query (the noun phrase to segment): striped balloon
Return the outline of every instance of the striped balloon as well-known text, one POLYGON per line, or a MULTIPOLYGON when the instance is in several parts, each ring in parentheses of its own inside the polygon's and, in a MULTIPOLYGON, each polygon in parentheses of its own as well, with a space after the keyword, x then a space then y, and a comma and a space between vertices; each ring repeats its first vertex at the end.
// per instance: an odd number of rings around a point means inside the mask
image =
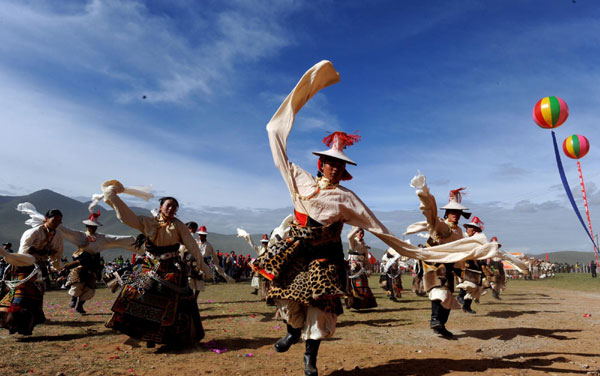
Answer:
POLYGON ((587 138, 581 135, 573 135, 566 138, 563 143, 563 150, 566 156, 573 159, 578 159, 584 157, 588 152, 590 147, 589 142, 587 138))
POLYGON ((549 97, 545 97, 539 100, 534 107, 533 112, 533 118, 537 125, 543 128, 555 128, 561 126, 566 121, 569 114, 568 106, 564 100, 558 97, 550 96, 549 97))

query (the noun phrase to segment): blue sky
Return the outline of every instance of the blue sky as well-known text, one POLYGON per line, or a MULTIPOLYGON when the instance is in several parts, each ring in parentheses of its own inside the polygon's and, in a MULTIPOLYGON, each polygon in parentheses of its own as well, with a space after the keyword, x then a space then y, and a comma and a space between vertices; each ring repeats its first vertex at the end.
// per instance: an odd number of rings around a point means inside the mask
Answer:
MULTIPOLYGON (((325 148, 319 141, 331 130, 359 131, 364 138, 347 152, 359 165, 350 169, 355 179, 346 184, 384 218, 400 212, 411 213, 387 224, 396 234, 418 216, 416 196, 408 184, 419 168, 427 177, 433 193, 444 202, 450 189, 464 186, 469 190, 465 200, 500 238, 505 233, 506 243, 518 249, 590 249, 585 234, 568 208, 554 163, 550 132, 537 127, 530 118, 533 105, 542 97, 556 94, 567 101, 571 117, 556 131, 559 141, 576 132, 587 136, 593 148, 582 161, 593 221, 600 208, 598 153, 594 151, 599 103, 600 8, 590 1, 360 1, 93 1, 4 1, 0 2, 0 124, 6 141, 0 152, 4 165, 0 180, 0 194, 17 195, 46 187, 73 197, 90 197, 105 179, 118 178, 127 185, 154 184, 155 193, 175 195, 190 213, 228 212, 256 233, 267 231, 279 222, 280 209, 290 206, 289 196, 269 153, 265 125, 305 70, 323 58, 332 61, 342 81, 316 95, 300 113, 289 141, 289 159, 312 171, 317 163, 311 151, 325 148), (248 211, 264 213, 264 224, 242 214, 248 211)), ((563 160, 576 197, 580 197, 575 161, 563 160)), ((225 225, 215 223, 219 232, 233 233, 234 220, 225 225)))

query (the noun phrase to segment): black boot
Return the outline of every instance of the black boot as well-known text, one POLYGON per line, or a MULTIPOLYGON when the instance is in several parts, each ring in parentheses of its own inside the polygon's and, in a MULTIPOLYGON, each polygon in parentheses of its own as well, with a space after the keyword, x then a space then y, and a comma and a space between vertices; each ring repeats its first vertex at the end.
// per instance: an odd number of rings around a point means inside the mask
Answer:
POLYGON ((78 298, 73 296, 72 298, 71 296, 71 299, 69 303, 69 307, 71 308, 75 308, 77 304, 78 298))
POLYGON ((299 341, 301 332, 301 328, 293 328, 291 325, 287 324, 287 334, 282 338, 277 341, 274 345, 275 350, 278 352, 286 352, 291 346, 299 341))
POLYGON ((476 314, 476 311, 472 310, 471 308, 472 300, 470 299, 465 299, 463 305, 462 309, 463 311, 464 312, 472 314, 476 314))
POLYGON ((442 326, 432 328, 435 333, 447 339, 452 339, 453 337, 453 333, 452 333, 446 329, 444 325, 440 325, 442 326))
POLYGON ((316 365, 317 360, 317 356, 321 340, 310 340, 309 338, 306 342, 306 349, 304 357, 305 369, 305 376, 318 376, 318 371, 316 365))
POLYGON ((86 314, 86 312, 83 308, 85 301, 83 301, 79 300, 76 307, 76 312, 80 313, 81 314, 86 314))
POLYGON ((453 338, 453 334, 445 328, 445 324, 447 321, 449 316, 450 310, 445 309, 441 304, 441 301, 437 300, 432 300, 432 309, 430 325, 431 329, 437 334, 447 339, 453 338))
POLYGON ((465 301, 464 298, 466 294, 466 290, 462 289, 460 289, 459 294, 457 296, 457 300, 459 303, 459 304, 463 305, 465 301))
POLYGON ((492 290, 492 295, 495 299, 500 300, 501 300, 501 299, 497 291, 493 289, 492 290))
POLYGON ((442 317, 443 316, 440 311, 441 306, 441 302, 438 300, 432 300, 431 303, 431 315, 430 326, 432 329, 435 327, 443 326, 442 317))

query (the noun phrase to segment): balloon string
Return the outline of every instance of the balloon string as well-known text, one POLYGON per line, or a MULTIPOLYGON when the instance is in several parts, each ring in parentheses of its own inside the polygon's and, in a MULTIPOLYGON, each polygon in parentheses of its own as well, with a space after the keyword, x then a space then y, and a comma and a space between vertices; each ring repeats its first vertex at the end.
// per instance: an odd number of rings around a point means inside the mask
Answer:
POLYGON ((559 151, 556 140, 555 132, 552 131, 553 144, 555 152, 556 160, 559 173, 562 182, 568 198, 574 210, 576 215, 593 244, 595 249, 598 249, 595 242, 587 228, 582 217, 573 197, 571 190, 565 175, 562 163, 560 157, 559 151))
MULTIPOLYGON (((582 173, 581 165, 579 160, 577 160, 577 164, 579 173, 580 183, 586 212, 588 224, 590 232, 592 238, 594 238, 594 235, 591 222, 588 203, 587 198, 584 181, 582 173)), ((596 264, 598 264, 598 248, 597 250, 595 243, 594 245, 594 250, 596 258, 596 264)))

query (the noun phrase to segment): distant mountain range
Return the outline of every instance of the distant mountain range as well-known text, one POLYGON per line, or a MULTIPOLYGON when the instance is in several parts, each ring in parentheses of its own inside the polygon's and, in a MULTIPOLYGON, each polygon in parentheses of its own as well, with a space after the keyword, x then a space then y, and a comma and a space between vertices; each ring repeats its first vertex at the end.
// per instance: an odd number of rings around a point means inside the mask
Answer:
MULTIPOLYGON (((51 190, 44 189, 25 196, 0 196, 0 243, 9 242, 13 244, 13 250, 17 252, 21 236, 29 227, 24 223, 29 217, 18 212, 16 208, 19 203, 28 202, 32 203, 42 215, 50 209, 57 208, 63 212, 63 225, 72 229, 84 231, 86 226, 80 222, 89 217, 88 202, 82 202, 57 193, 51 190)), ((221 234, 210 232, 208 239, 215 249, 225 253, 233 250, 238 254, 250 254, 255 257, 254 252, 245 240, 238 238, 236 234, 221 234)), ((121 223, 117 218, 113 210, 101 209, 99 220, 103 225, 97 232, 108 234, 121 235, 138 235, 135 230, 121 223)), ((130 256, 129 252, 122 250, 108 250, 103 252, 105 260, 111 260, 119 255, 130 256)), ((64 256, 70 257, 76 249, 74 245, 65 242, 64 256)), ((151 216, 151 212, 147 209, 132 207, 135 214, 151 216)), ((258 245, 263 234, 252 234, 253 241, 258 245)), ((374 247, 373 254, 377 257, 381 257, 384 251, 374 247)), ((347 242, 343 247, 348 248, 347 242)))

